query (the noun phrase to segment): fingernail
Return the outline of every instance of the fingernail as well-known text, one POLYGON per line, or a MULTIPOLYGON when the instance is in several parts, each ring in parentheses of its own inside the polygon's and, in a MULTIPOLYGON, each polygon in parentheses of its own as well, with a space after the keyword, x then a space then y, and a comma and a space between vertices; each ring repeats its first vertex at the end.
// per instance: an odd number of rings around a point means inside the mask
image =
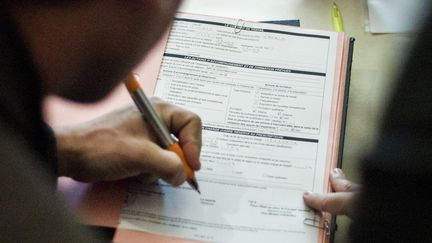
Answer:
POLYGON ((341 169, 337 168, 335 168, 334 170, 333 168, 332 175, 334 177, 339 177, 343 175, 343 173, 341 169))
POLYGON ((305 191, 303 195, 307 197, 308 196, 314 195, 313 194, 313 192, 307 191, 306 193, 305 191))
POLYGON ((185 182, 186 178, 186 173, 183 171, 177 174, 173 180, 173 181, 172 185, 176 186, 176 187, 181 185, 185 182))

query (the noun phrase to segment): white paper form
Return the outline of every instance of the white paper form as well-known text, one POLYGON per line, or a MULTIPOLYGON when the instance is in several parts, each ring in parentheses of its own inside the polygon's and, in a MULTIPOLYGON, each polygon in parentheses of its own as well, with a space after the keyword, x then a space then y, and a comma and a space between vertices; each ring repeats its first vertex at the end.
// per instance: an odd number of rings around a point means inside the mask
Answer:
POLYGON ((236 30, 237 21, 233 20, 182 14, 176 18, 168 41, 155 91, 156 96, 195 112, 201 116, 203 123, 203 146, 201 155, 202 169, 196 174, 202 194, 198 194, 186 185, 176 189, 162 182, 147 186, 137 183, 130 186, 128 199, 122 210, 120 228, 145 231, 197 240, 219 242, 318 242, 320 230, 303 224, 304 219, 313 217, 313 213, 304 205, 302 197, 304 191, 322 192, 324 188, 324 175, 330 123, 330 114, 337 58, 337 33, 312 31, 263 24, 245 23, 241 31, 236 30))

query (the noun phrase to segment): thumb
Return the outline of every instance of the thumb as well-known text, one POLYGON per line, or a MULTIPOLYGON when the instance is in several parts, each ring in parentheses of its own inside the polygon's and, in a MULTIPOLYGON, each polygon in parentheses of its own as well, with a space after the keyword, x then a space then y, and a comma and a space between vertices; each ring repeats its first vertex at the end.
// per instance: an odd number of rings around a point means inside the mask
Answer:
POLYGON ((352 199, 354 193, 346 192, 333 193, 323 194, 309 192, 305 192, 303 198, 306 205, 318 211, 331 213, 337 215, 345 215, 350 216, 351 214, 352 199))
POLYGON ((355 192, 360 190, 360 186, 359 185, 354 183, 347 179, 346 179, 345 175, 341 169, 337 168, 336 168, 331 172, 330 181, 331 185, 335 192, 355 192))
POLYGON ((133 162, 135 169, 142 173, 151 173, 155 174, 167 182, 174 186, 178 186, 184 183, 186 179, 186 173, 185 173, 181 159, 175 153, 161 148, 157 145, 149 141, 140 141, 140 146, 136 146, 135 149, 136 152, 134 157, 133 162))

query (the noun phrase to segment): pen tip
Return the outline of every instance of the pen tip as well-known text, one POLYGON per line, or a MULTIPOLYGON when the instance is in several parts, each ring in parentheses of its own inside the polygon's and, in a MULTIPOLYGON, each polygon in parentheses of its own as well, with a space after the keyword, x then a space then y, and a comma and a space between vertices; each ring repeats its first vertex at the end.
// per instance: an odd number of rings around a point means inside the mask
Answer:
POLYGON ((195 178, 193 178, 187 181, 188 183, 191 187, 193 189, 199 193, 200 194, 202 193, 200 192, 198 184, 195 178))

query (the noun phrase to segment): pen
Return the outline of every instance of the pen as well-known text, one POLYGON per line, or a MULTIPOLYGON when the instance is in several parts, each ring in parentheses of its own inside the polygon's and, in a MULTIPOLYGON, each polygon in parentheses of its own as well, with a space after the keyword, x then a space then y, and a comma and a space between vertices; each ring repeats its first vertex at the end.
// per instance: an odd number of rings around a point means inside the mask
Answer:
POLYGON ((340 32, 344 32, 344 30, 342 18, 340 11, 336 3, 333 3, 332 13, 333 27, 335 31, 340 32))
POLYGON ((168 131, 168 129, 152 106, 149 100, 146 96, 144 92, 141 88, 139 83, 136 79, 134 74, 130 74, 125 82, 124 82, 134 102, 141 113, 143 117, 149 124, 151 128, 157 137, 162 147, 177 154, 180 158, 183 164, 183 167, 186 173, 186 178, 189 185, 195 190, 200 193, 198 184, 193 171, 190 167, 180 146, 176 137, 168 131))

